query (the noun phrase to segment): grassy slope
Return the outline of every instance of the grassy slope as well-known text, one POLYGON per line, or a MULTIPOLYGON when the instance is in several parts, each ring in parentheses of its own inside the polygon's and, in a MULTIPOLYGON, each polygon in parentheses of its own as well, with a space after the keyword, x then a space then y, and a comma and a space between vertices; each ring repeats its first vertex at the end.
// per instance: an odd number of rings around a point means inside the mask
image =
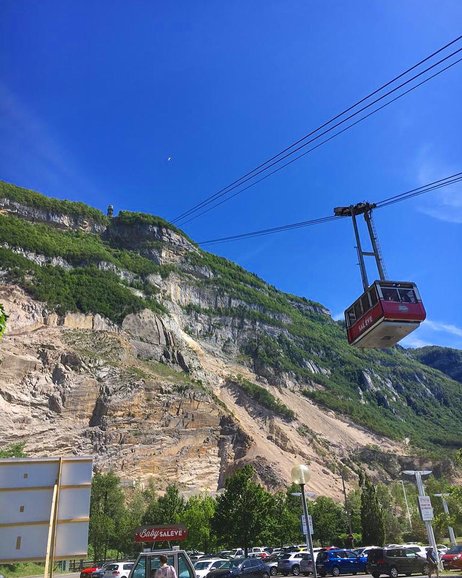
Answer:
MULTIPOLYGON (((193 264, 207 267, 215 272, 214 278, 195 281, 242 301, 244 305, 233 309, 200 311, 212 317, 223 316, 244 317, 259 324, 258 340, 254 335, 242 346, 242 353, 279 373, 292 373, 305 387, 304 393, 317 402, 348 416, 372 430, 396 439, 408 438, 417 446, 431 450, 462 447, 462 429, 459 418, 462 401, 461 385, 438 371, 420 363, 399 348, 360 351, 348 346, 342 326, 323 313, 318 303, 281 292, 235 264, 205 252, 189 254, 188 260, 193 264), (278 338, 272 337, 260 329, 262 324, 275 326, 280 333, 278 338), (312 362, 329 373, 312 373, 307 362, 312 362), (368 387, 365 372, 372 376, 373 388, 368 387), (310 387, 313 383, 322 384, 322 389, 310 387)), ((75 268, 70 271, 50 266, 40 267, 9 249, 0 249, 0 262, 11 280, 23 286, 35 297, 48 302, 51 307, 63 312, 67 310, 100 313, 118 322, 129 312, 149 307, 159 312, 166 311, 155 297, 153 288, 145 279, 151 273, 169 274, 171 267, 160 267, 134 252, 114 248, 103 242, 99 236, 86 233, 62 231, 44 224, 35 224, 13 217, 0 215, 0 243, 53 257, 61 256, 75 268), (127 281, 123 282, 112 272, 99 270, 95 267, 101 260, 137 274, 131 286, 144 291, 145 298, 135 296, 127 281)), ((156 217, 129 214, 128 222, 154 223, 169 225, 156 217)), ((32 192, 32 202, 37 203, 43 198, 47 207, 58 203, 62 211, 67 205, 32 192)), ((90 214, 94 210, 77 203, 79 211, 90 214)), ((25 191, 23 202, 30 200, 25 191)), ((9 189, 10 195, 18 191, 9 189)))

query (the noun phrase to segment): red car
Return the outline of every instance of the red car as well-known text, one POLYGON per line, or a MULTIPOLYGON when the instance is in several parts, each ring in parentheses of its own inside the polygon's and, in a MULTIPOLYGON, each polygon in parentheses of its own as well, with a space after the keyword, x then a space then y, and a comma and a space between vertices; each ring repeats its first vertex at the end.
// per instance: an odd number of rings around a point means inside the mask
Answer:
POLYGON ((93 566, 88 568, 83 569, 80 573, 80 578, 91 578, 92 573, 101 568, 101 565, 97 566, 93 566))
POLYGON ((443 564, 444 570, 450 570, 454 569, 461 570, 462 568, 462 545, 457 545, 452 547, 441 557, 443 564))

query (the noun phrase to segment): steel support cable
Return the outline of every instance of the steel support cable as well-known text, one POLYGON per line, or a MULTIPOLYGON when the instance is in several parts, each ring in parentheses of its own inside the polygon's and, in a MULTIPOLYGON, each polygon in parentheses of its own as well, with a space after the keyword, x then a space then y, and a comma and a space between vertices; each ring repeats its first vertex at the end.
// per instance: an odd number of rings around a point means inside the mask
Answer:
POLYGON ((399 85, 373 101, 334 125, 314 138, 295 148, 300 143, 301 143, 357 106, 414 69, 427 60, 450 45, 461 39, 462 37, 458 38, 401 74, 395 78, 334 117, 306 135, 282 151, 232 183, 180 215, 173 219, 171 223, 177 223, 192 214, 204 207, 267 170, 311 143, 362 112, 427 72, 462 51, 462 48, 455 51, 399 85), (280 155, 287 152, 284 156, 280 155))
POLYGON ((175 218, 173 222, 179 220, 205 205, 210 200, 211 200, 234 185, 239 186, 238 183, 248 176, 272 161, 311 136, 329 124, 333 122, 362 103, 392 84, 410 72, 460 40, 462 37, 461 35, 447 44, 420 61, 380 87, 358 101, 317 128, 293 143, 263 163, 234 181, 227 186, 221 189, 216 193, 175 218))
POLYGON ((376 208, 381 208, 393 204, 402 200, 406 200, 437 188, 441 188, 458 182, 462 180, 462 171, 449 176, 416 188, 401 194, 390 197, 376 203, 376 208), (432 187, 429 190, 428 187, 432 187))
POLYGON ((207 213, 224 203, 276 173, 318 148, 340 135, 361 122, 419 87, 462 61, 462 57, 407 90, 380 106, 331 136, 297 156, 250 184, 234 193, 230 196, 216 203, 207 209, 183 222, 182 226, 207 213))
MULTIPOLYGON (((286 231, 324 223, 342 219, 343 217, 334 215, 280 226, 241 234, 225 237, 199 242, 197 243, 202 246, 212 244, 268 235, 286 231)), ((377 209, 418 196, 462 181, 462 172, 444 178, 389 198, 375 203, 377 209)))

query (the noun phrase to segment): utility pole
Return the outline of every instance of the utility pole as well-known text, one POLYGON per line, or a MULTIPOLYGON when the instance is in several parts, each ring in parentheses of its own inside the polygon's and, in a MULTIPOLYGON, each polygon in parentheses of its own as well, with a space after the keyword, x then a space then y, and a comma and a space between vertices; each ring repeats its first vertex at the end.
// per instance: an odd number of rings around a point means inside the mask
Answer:
POLYGON ((345 484, 344 473, 343 468, 341 469, 342 489, 343 487, 344 501, 345 511, 347 515, 348 526, 349 530, 349 534, 352 535, 352 531, 351 514, 350 510, 348 507, 346 488, 345 484))
MULTIPOLYGON (((448 494, 441 493, 432 494, 436 497, 440 497, 442 499, 443 509, 445 514, 449 516, 449 512, 448 505, 446 499, 445 499, 448 494)), ((454 530, 451 526, 448 526, 448 529, 450 541, 453 546, 456 546, 457 544, 455 535, 454 530)))
POLYGON ((410 528, 412 531, 412 519, 407 498, 407 495, 405 487, 404 482, 403 480, 400 480, 402 487, 406 507, 407 515, 409 523, 410 528))
POLYGON ((422 479, 422 476, 427 476, 431 474, 432 470, 424 470, 420 471, 410 470, 402 471, 403 474, 415 477, 418 493, 419 506, 421 517, 424 522, 427 532, 429 543, 433 547, 433 552, 437 561, 438 568, 442 571, 441 559, 437 548, 436 541, 432 525, 433 515, 433 510, 431 506, 430 497, 426 495, 422 479))

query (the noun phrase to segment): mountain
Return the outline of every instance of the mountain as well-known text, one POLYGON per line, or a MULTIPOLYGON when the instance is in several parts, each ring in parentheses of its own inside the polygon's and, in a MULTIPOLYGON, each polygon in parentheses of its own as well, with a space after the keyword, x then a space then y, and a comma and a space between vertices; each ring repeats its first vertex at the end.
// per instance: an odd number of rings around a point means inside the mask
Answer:
POLYGON ((440 371, 454 380, 462 383, 462 351, 453 348, 430 346, 415 349, 411 352, 413 357, 422 363, 440 371))
POLYGON ((462 446, 460 357, 454 357, 458 369, 429 363, 427 357, 398 348, 359 351, 347 345, 342 324, 333 320, 324 305, 282 292, 232 262, 203 251, 186 234, 158 216, 122 211, 112 218, 82 203, 58 200, 0 181, 0 300, 9 315, 8 329, 0 345, 0 404, 4 417, 0 426, 0 439, 4 445, 24 440, 29 455, 94 454, 98 469, 113 469, 127 481, 152 477, 161 488, 174 481, 186 492, 220 488, 226 476, 241 463, 252 463, 265 486, 278 489, 289 481, 291 465, 298 460, 310 464, 313 474, 309 489, 339 498, 342 472, 348 483, 354 483, 359 466, 379 479, 395 478, 403 468, 431 466, 437 475, 457 476, 450 453, 462 446))

